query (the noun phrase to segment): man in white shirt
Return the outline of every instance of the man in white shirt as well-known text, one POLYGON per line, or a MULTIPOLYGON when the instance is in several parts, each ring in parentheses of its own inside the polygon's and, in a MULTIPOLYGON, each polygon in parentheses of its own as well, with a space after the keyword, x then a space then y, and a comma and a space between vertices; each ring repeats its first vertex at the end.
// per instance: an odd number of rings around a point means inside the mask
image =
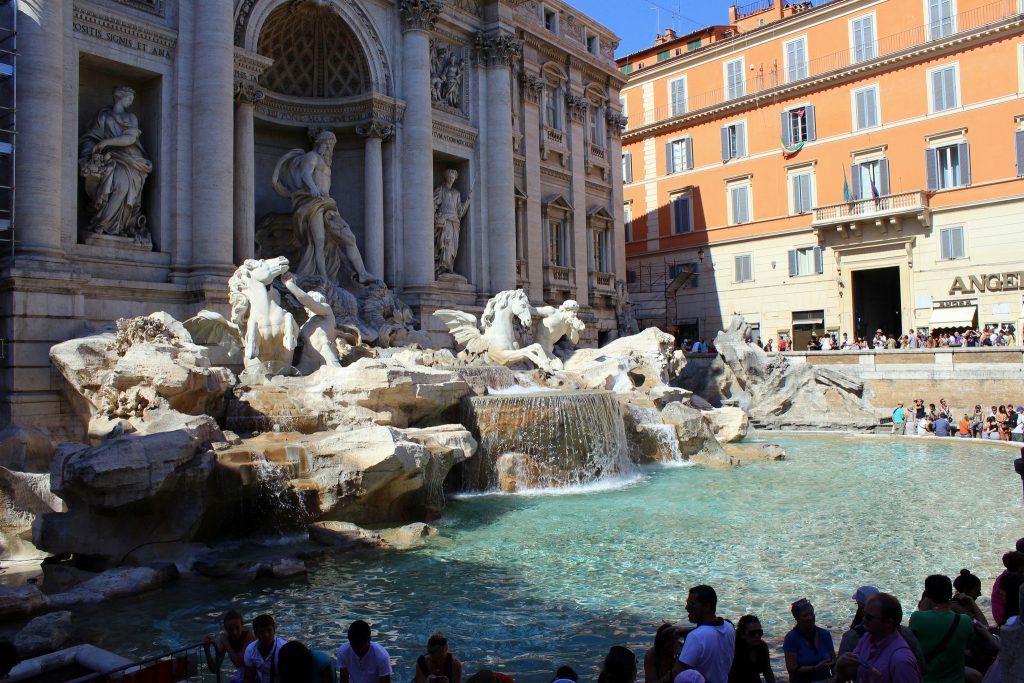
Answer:
POLYGON ((392 669, 389 655, 385 648, 371 640, 371 630, 369 624, 361 620, 357 620, 350 625, 347 634, 348 642, 340 646, 337 655, 337 665, 340 683, 391 683, 392 669))
POLYGON ((246 647, 243 658, 244 683, 274 683, 278 678, 277 672, 278 654, 281 647, 286 644, 285 640, 276 636, 276 625, 272 616, 267 613, 256 617, 253 622, 253 630, 256 640, 252 642, 246 647))
POLYGON ((733 659, 735 646, 735 630, 732 623, 717 616, 715 612, 717 607, 717 594, 711 586, 699 585, 690 589, 686 603, 687 619, 696 626, 687 632, 679 658, 673 669, 674 676, 687 669, 696 669, 708 683, 727 683, 733 659))

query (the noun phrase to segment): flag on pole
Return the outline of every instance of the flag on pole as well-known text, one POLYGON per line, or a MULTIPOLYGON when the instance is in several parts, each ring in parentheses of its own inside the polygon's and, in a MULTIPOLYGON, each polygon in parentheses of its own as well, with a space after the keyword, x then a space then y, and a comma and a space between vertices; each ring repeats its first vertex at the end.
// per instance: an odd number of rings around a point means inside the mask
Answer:
POLYGON ((874 164, 869 165, 870 183, 870 187, 873 199, 878 200, 880 196, 875 180, 874 164))
POLYGON ((845 171, 845 165, 843 168, 844 183, 843 186, 843 198, 844 202, 850 202, 851 198, 850 188, 845 171))

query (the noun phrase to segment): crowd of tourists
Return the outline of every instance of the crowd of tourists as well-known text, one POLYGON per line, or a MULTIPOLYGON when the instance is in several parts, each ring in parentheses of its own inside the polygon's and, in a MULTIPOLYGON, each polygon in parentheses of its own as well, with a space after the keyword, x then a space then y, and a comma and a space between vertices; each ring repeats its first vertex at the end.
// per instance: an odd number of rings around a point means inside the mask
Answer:
MULTIPOLYGON (((994 328, 987 330, 969 330, 933 331, 930 335, 910 329, 902 335, 886 334, 879 328, 870 340, 864 337, 850 337, 846 332, 839 337, 834 333, 827 333, 820 336, 812 335, 805 350, 818 351, 843 350, 877 350, 953 348, 1000 347, 1017 346, 1017 341, 1011 331, 994 328)), ((799 350, 787 347, 787 339, 779 338, 778 351, 799 350)))
MULTIPOLYGON (((813 683, 817 681, 874 683, 1002 683, 1000 650, 1006 651, 1007 667, 1024 660, 1024 623, 1018 623, 1024 579, 1024 537, 1002 559, 1005 570, 992 585, 990 621, 977 602, 983 592, 980 578, 964 568, 953 580, 942 574, 927 576, 917 607, 904 625, 904 609, 897 597, 866 584, 853 593, 854 609, 851 625, 836 645, 830 631, 817 625, 813 603, 805 598, 791 603, 793 626, 783 640, 784 667, 790 683, 813 683)), ((653 683, 775 683, 776 676, 759 617, 748 613, 734 624, 718 614, 718 596, 713 586, 697 585, 689 590, 685 605, 689 625, 662 624, 655 633, 652 646, 639 658, 629 647, 613 646, 604 658, 598 683, 653 683)), ((239 611, 229 611, 224 617, 222 634, 207 639, 206 660, 214 672, 223 669, 228 659, 236 669, 231 682, 255 683, 390 683, 394 675, 388 650, 372 639, 371 627, 363 620, 352 622, 334 657, 278 636, 274 619, 266 614, 256 617, 248 630, 239 611)), ((426 652, 416 659, 413 683, 463 683, 464 665, 451 650, 445 633, 437 632, 427 640, 426 652)), ((514 683, 510 675, 484 668, 464 678, 469 683, 514 683)), ((569 664, 553 669, 552 683, 572 683, 580 678, 569 664)))
POLYGON ((933 436, 984 439, 990 440, 1024 442, 1024 406, 1019 405, 1014 407, 1012 402, 1004 405, 994 405, 987 411, 983 410, 980 404, 974 406, 973 411, 954 411, 942 397, 938 405, 930 403, 925 406, 923 399, 914 399, 909 407, 900 400, 893 410, 891 433, 915 436, 933 436))

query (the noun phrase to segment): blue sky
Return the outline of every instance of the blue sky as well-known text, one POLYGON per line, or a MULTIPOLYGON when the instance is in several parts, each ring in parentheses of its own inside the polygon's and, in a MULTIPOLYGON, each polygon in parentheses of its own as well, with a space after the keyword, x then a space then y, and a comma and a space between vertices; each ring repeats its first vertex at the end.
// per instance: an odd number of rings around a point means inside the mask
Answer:
POLYGON ((573 0, 569 0, 570 4, 614 31, 622 40, 616 52, 616 58, 652 45, 659 28, 673 28, 682 34, 713 24, 726 24, 728 20, 728 7, 733 4, 745 4, 747 0, 664 0, 573 0))

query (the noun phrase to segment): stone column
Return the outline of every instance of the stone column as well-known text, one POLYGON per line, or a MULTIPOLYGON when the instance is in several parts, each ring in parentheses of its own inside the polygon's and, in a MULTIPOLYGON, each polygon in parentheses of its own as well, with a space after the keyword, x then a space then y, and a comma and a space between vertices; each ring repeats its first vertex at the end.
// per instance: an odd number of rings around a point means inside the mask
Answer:
POLYGON ((254 124, 253 119, 254 103, 263 99, 266 93, 253 82, 237 82, 235 86, 236 99, 234 125, 234 203, 233 262, 237 265, 254 256, 255 222, 255 193, 254 124))
POLYGON ((18 45, 19 49, 17 87, 19 153, 16 167, 15 232, 17 253, 27 256, 58 259, 62 258, 61 231, 62 225, 61 198, 64 191, 61 180, 65 160, 62 156, 64 107, 62 91, 64 81, 63 44, 63 19, 66 0, 22 0, 17 5, 18 45))
POLYGON ((433 0, 400 0, 398 4, 403 33, 402 86, 406 104, 402 136, 402 210, 404 265, 402 277, 404 287, 420 287, 434 283, 433 182, 433 140, 430 72, 429 35, 440 12, 442 4, 433 0))
POLYGON ((490 278, 490 293, 516 288, 516 267, 513 127, 511 115, 511 93, 510 66, 521 56, 522 44, 511 33, 501 28, 478 35, 476 43, 480 62, 485 71, 486 88, 485 113, 487 142, 484 163, 487 188, 487 211, 488 255, 490 278))
POLYGON ((624 222, 622 165, 621 160, 622 153, 621 134, 626 124, 626 119, 619 113, 609 109, 606 115, 607 128, 609 176, 611 183, 611 210, 615 220, 613 230, 614 270, 617 279, 626 280, 626 274, 625 233, 624 222))
POLYGON ((540 137, 543 133, 541 128, 540 101, 545 81, 537 75, 523 72, 521 79, 524 103, 525 174, 525 192, 527 196, 525 210, 525 231, 527 235, 527 258, 530 302, 540 303, 544 301, 545 228, 542 214, 540 172, 540 137))
POLYGON ((394 131, 392 126, 381 121, 374 120, 356 127, 356 132, 366 140, 365 145, 364 170, 365 176, 364 215, 364 254, 365 266, 370 273, 379 277, 384 277, 384 192, 382 146, 383 141, 390 138, 394 131))
POLYGON ((573 213, 574 257, 576 297, 581 306, 590 306, 589 297, 590 243, 587 232, 587 205, 585 161, 586 153, 585 147, 588 143, 586 132, 586 117, 590 103, 587 98, 568 92, 565 97, 570 129, 568 135, 569 139, 572 176, 571 182, 573 213))
POLYGON ((210 0, 195 4, 195 20, 192 105, 192 259, 190 269, 195 277, 230 275, 233 271, 234 231, 233 140, 234 111, 233 98, 234 87, 233 4, 230 0, 210 0))

